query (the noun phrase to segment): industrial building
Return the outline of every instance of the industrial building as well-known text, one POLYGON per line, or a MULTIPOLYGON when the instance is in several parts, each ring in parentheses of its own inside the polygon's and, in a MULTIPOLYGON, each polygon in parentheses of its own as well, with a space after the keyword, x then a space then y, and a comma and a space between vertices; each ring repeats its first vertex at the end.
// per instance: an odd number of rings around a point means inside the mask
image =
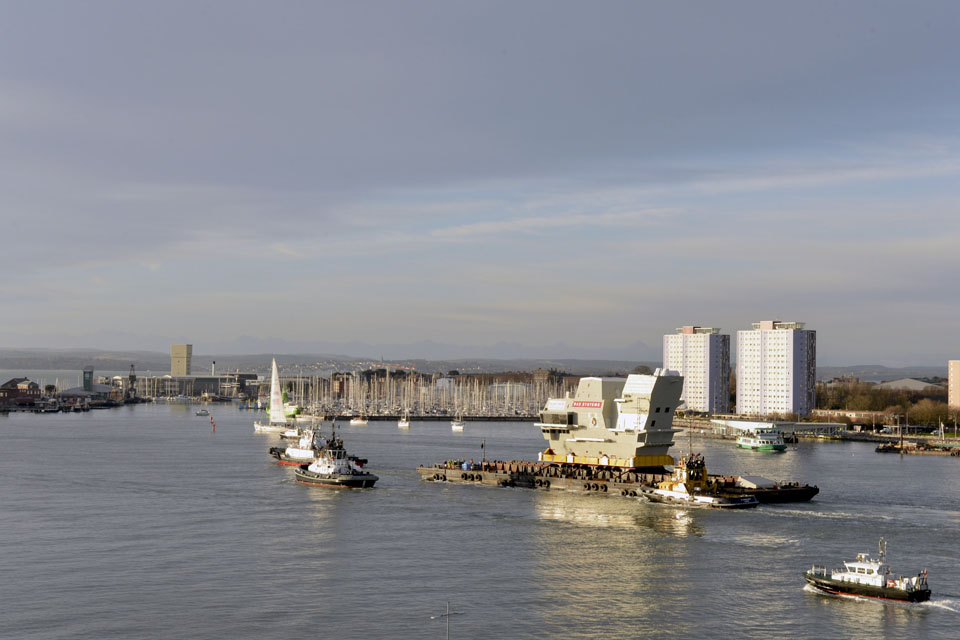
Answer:
POLYGON ((176 377, 190 376, 192 373, 192 345, 188 344, 175 344, 171 346, 170 354, 171 356, 171 376, 176 377))

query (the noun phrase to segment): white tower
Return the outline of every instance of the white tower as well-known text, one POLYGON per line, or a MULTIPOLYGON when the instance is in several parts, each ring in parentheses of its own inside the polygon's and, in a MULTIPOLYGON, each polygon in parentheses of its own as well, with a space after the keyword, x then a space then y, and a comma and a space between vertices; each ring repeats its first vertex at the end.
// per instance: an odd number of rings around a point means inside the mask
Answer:
POLYGON ((729 413, 729 375, 730 369, 729 346, 729 335, 719 334, 719 328, 708 328, 692 326, 677 328, 675 334, 666 334, 663 339, 663 369, 677 371, 684 378, 682 405, 685 409, 710 413, 729 413))
POLYGON ((782 322, 774 320, 753 323, 753 329, 737 331, 737 413, 758 416, 795 413, 806 416, 815 406, 816 356, 816 331, 804 329, 804 323, 794 322, 782 322))

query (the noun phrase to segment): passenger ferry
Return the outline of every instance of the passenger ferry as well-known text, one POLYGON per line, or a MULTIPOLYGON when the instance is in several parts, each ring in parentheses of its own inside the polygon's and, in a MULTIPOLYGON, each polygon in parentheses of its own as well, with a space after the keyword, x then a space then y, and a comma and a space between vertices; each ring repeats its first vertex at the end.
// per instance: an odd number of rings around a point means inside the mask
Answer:
POLYGON ((767 428, 759 428, 752 432, 741 434, 737 439, 737 447, 753 450, 762 451, 776 451, 780 452, 785 451, 787 447, 785 443, 782 431, 776 428, 769 427, 767 428))

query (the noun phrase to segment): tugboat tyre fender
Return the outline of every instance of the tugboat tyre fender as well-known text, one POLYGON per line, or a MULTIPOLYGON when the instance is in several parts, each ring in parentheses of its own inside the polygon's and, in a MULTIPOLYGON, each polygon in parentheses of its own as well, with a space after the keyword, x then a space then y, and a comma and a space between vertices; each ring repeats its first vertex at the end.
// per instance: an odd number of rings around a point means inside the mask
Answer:
POLYGON ((583 488, 588 491, 592 488, 591 487, 590 483, 584 483, 583 488))
POLYGON ((461 479, 464 480, 467 478, 467 474, 465 473, 461 473, 461 479))
POLYGON ((600 484, 600 490, 603 492, 607 492, 607 488, 608 489, 606 484, 602 484, 601 486, 600 484))
POLYGON ((550 486, 550 481, 548 480, 544 480, 543 483, 543 487, 545 488, 549 488, 550 486))
POLYGON ((482 474, 477 473, 479 474, 475 474, 475 480, 478 481, 482 481, 482 474))
POLYGON ((597 483, 593 483, 592 485, 592 489, 595 491, 599 490, 599 486, 597 483))

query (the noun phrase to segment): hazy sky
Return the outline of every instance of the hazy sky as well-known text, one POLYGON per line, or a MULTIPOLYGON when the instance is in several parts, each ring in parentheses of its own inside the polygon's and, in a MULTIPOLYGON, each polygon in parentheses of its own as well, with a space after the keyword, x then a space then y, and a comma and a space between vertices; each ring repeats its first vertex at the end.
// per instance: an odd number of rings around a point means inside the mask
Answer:
POLYGON ((658 350, 662 334, 686 323, 721 327, 732 334, 763 318, 803 321, 818 332, 818 360, 824 364, 939 364, 960 356, 960 74, 960 2, 524 2, 315 2, 123 2, 0 2, 0 346, 160 347, 184 339, 200 354, 242 336, 302 341, 402 343, 427 339, 456 344, 565 344, 609 349, 643 340, 658 350))

